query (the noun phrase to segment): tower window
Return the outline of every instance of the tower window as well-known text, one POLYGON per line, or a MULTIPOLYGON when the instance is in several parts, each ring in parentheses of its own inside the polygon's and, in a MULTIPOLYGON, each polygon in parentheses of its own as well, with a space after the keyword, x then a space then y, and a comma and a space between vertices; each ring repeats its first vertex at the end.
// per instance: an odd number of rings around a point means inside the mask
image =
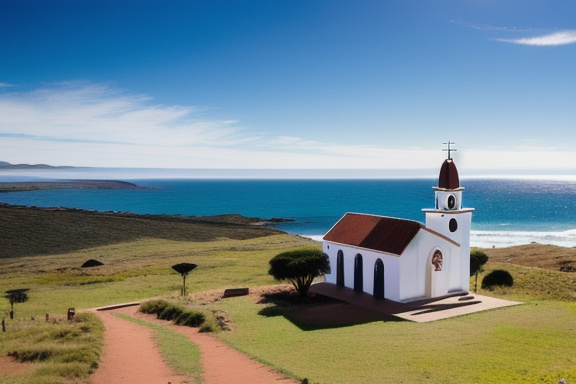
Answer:
POLYGON ((449 228, 450 232, 455 232, 458 228, 458 224, 456 219, 452 218, 449 222, 449 228))
POLYGON ((454 195, 449 195, 447 199, 447 205, 449 209, 454 209, 456 205, 456 199, 454 195))

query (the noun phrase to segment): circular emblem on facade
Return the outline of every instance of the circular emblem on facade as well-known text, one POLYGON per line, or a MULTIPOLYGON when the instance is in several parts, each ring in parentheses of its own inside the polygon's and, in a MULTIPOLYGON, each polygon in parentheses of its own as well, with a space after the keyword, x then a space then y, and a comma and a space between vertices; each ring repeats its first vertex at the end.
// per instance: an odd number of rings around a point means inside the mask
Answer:
POLYGON ((450 232, 455 232, 458 228, 458 224, 456 219, 452 218, 449 222, 449 228, 450 232))
POLYGON ((440 250, 436 250, 433 255, 431 261, 432 266, 433 264, 434 270, 435 271, 440 271, 442 270, 443 256, 441 251, 440 250))
POLYGON ((456 199, 454 195, 449 195, 447 199, 447 205, 449 209, 454 209, 456 205, 456 199))

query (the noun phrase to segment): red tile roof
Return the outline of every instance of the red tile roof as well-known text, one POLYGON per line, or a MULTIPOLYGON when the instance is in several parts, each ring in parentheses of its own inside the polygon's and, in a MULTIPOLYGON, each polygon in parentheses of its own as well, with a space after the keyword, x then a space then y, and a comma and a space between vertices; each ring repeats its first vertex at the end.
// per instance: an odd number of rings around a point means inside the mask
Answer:
POLYGON ((457 170, 455 165, 452 159, 446 159, 442 165, 439 176, 438 187, 442 189, 454 190, 459 188, 459 178, 457 170))
POLYGON ((346 213, 324 237, 324 240, 344 244, 380 251, 397 255, 401 254, 423 225, 415 221, 388 217, 351 213, 346 213))

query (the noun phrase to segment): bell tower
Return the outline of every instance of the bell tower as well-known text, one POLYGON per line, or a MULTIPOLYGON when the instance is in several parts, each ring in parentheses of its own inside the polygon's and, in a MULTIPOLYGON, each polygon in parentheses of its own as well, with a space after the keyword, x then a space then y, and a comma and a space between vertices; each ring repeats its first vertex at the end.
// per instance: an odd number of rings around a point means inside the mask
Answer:
POLYGON ((451 156, 451 151, 457 151, 450 146, 455 143, 449 141, 448 143, 443 143, 449 147, 443 150, 448 152, 448 157, 443 163, 440 170, 438 182, 438 186, 433 188, 435 192, 435 202, 434 209, 422 209, 426 216, 425 224, 427 228, 440 234, 460 245, 460 258, 459 262, 460 268, 461 287, 469 287, 470 238, 471 223, 473 208, 462 208, 462 193, 465 188, 460 186, 458 171, 454 162, 451 156))

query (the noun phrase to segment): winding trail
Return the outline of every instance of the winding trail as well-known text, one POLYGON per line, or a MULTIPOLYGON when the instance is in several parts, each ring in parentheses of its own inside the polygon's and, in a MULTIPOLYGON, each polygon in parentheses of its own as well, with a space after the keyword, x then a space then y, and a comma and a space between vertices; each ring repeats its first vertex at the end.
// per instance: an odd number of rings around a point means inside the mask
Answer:
POLYGON ((159 320, 153 315, 148 315, 138 312, 139 306, 97 312, 106 325, 106 340, 101 366, 92 377, 91 384, 128 383, 141 384, 192 383, 191 379, 173 372, 163 361, 158 348, 151 338, 154 331, 147 328, 116 317, 113 313, 121 313, 150 323, 168 328, 187 337, 201 348, 201 364, 204 371, 202 375, 205 384, 300 384, 297 380, 287 377, 271 368, 260 363, 241 353, 211 334, 199 333, 197 328, 193 328, 173 325, 170 321, 159 320))
POLYGON ((185 383, 190 382, 186 376, 175 374, 161 357, 159 349, 152 339, 154 331, 151 329, 114 316, 114 311, 98 311, 98 315, 103 321, 106 328, 104 349, 100 366, 91 377, 90 384, 142 384, 151 383, 165 384, 169 382, 174 383, 185 383))

